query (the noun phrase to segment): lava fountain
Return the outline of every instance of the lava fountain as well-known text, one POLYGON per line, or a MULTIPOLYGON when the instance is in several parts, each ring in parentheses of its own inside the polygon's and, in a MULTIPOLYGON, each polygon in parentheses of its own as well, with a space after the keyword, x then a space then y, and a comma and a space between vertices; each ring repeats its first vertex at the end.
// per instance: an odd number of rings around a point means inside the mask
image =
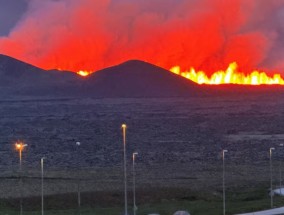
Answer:
POLYGON ((243 73, 238 71, 238 66, 236 62, 232 62, 225 71, 218 71, 209 76, 208 77, 204 71, 197 71, 192 67, 189 71, 181 72, 179 66, 171 67, 170 71, 178 75, 179 75, 199 84, 217 85, 222 84, 227 84, 250 85, 284 85, 284 81, 280 74, 274 74, 272 77, 263 72, 255 70, 248 74, 243 73))

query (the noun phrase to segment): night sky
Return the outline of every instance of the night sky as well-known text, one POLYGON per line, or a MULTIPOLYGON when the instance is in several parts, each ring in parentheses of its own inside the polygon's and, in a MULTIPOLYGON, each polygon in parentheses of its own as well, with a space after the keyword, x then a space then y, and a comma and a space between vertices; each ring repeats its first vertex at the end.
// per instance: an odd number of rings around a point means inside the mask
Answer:
POLYGON ((0 26, 0 36, 7 36, 12 28, 13 28, 22 17, 26 11, 28 6, 27 1, 23 0, 0 0, 0 21, 1 19, 0 26))

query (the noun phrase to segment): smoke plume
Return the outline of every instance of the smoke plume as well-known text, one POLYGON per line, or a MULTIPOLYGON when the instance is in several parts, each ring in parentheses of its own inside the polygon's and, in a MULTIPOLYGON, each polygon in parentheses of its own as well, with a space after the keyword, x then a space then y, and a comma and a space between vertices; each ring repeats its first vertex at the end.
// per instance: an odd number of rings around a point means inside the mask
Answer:
POLYGON ((283 37, 284 33, 284 0, 155 0, 151 1, 137 0, 28 0, 29 6, 27 11, 17 24, 6 37, 0 37, 0 52, 30 63, 39 67, 47 69, 55 68, 73 71, 84 70, 94 71, 109 66, 117 64, 130 59, 140 59, 163 67, 168 69, 178 64, 183 70, 193 67, 211 72, 220 69, 226 68, 230 62, 236 61, 243 70, 248 70, 258 68, 266 70, 284 69, 283 37))

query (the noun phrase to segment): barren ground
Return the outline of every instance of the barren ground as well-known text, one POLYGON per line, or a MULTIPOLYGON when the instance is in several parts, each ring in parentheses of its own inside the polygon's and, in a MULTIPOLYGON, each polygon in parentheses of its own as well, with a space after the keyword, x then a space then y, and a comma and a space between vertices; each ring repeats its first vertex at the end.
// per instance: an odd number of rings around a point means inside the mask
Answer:
POLYGON ((250 94, 239 96, 228 96, 196 98, 150 99, 53 99, 5 101, 0 101, 1 127, 0 133, 1 147, 0 165, 1 171, 0 198, 5 199, 13 205, 19 195, 18 153, 13 149, 13 143, 17 140, 22 140, 29 145, 23 153, 23 172, 24 178, 23 195, 31 200, 40 194, 40 158, 45 156, 45 193, 49 195, 62 194, 62 198, 69 199, 76 204, 76 198, 73 194, 77 189, 77 179, 80 179, 80 188, 88 204, 111 205, 120 204, 123 192, 122 157, 122 145, 121 124, 125 122, 128 126, 127 133, 127 152, 129 172, 129 187, 131 191, 131 154, 136 150, 139 154, 136 161, 137 175, 137 198, 145 202, 152 202, 176 198, 196 198, 196 193, 210 194, 221 198, 222 184, 222 170, 221 149, 227 149, 226 160, 226 177, 228 192, 235 190, 240 191, 260 187, 269 188, 269 147, 276 147, 273 156, 274 185, 279 185, 279 165, 284 155, 284 150, 279 147, 284 138, 284 95, 273 95, 250 94), (80 148, 76 148, 76 141, 82 142, 80 148))

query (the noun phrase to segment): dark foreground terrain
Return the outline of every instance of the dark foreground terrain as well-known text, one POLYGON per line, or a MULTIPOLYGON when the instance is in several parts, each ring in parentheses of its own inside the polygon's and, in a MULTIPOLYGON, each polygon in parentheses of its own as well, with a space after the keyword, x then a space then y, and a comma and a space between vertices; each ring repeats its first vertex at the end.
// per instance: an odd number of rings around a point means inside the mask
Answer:
MULTIPOLYGON (((284 150, 278 145, 284 141, 284 94, 272 94, 253 93, 245 95, 228 95, 198 98, 150 99, 44 99, 4 100, 0 102, 1 125, 0 136, 1 140, 0 163, 1 169, 0 197, 4 209, 17 211, 20 194, 19 181, 19 158, 13 144, 18 140, 22 140, 29 145, 23 153, 23 182, 24 209, 27 214, 38 214, 30 211, 40 211, 40 158, 45 156, 45 189, 47 214, 75 214, 77 184, 79 179, 82 196, 82 204, 86 214, 92 214, 93 207, 100 214, 121 214, 123 203, 123 176, 122 172, 123 152, 121 125, 124 121, 127 125, 127 149, 129 184, 129 203, 132 204, 131 187, 132 183, 131 166, 131 154, 136 150, 139 154, 136 162, 137 174, 137 204, 141 206, 140 214, 157 211, 163 214, 170 214, 175 210, 185 208, 196 214, 221 214, 222 208, 222 168, 221 149, 227 149, 226 160, 226 176, 229 214, 269 207, 269 148, 274 146, 273 157, 273 178, 275 187, 279 185, 280 163, 284 155, 284 150), (101 211, 97 208, 113 208, 108 211, 107 209, 101 211), (80 148, 75 145, 77 141, 81 142, 80 148), (211 210, 211 213, 204 213, 204 209, 211 210)), ((275 205, 283 204, 281 198, 276 198, 275 205)))

